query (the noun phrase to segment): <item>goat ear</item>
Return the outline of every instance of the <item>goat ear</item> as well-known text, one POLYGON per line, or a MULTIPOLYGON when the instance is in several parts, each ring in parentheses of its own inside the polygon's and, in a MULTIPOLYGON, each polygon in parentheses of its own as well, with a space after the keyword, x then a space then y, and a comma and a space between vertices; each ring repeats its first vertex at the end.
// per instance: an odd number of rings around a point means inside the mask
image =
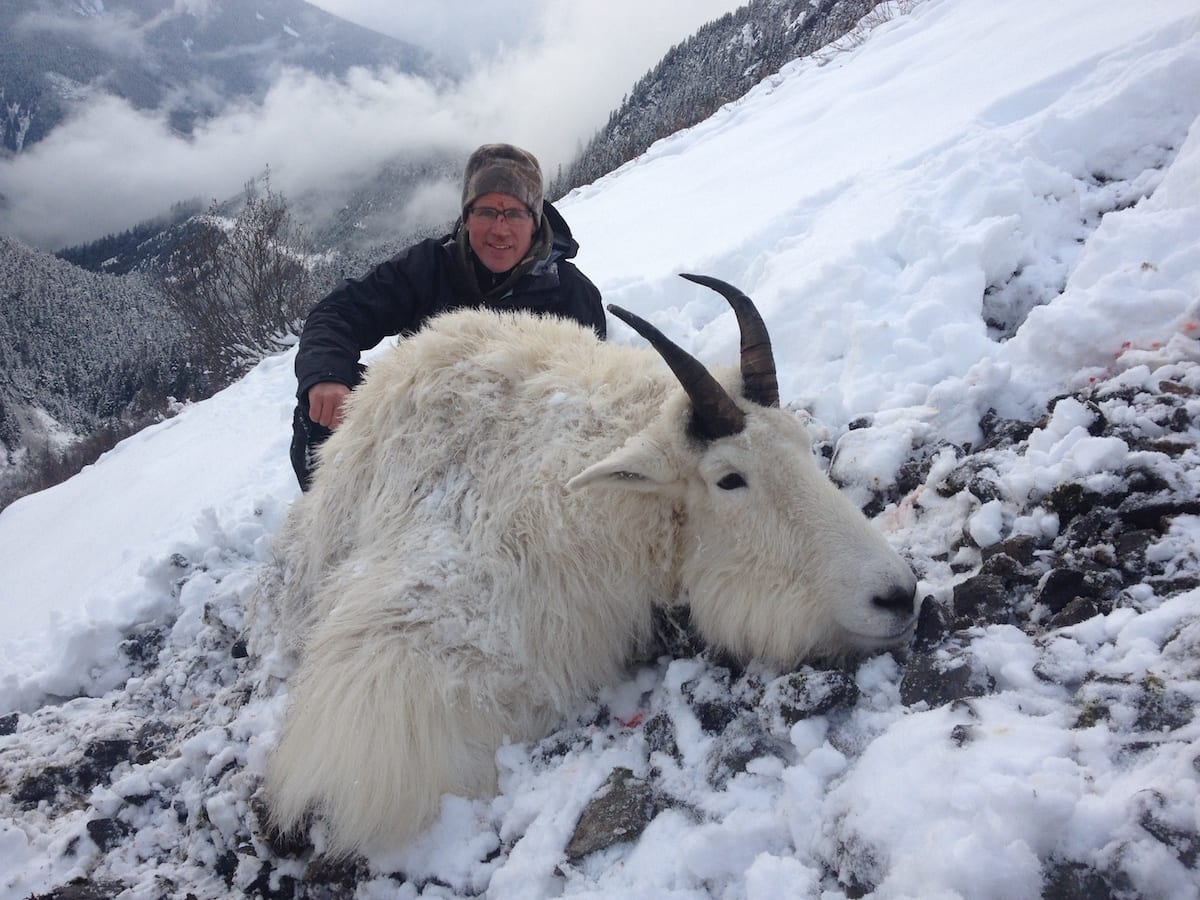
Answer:
POLYGON ((680 480, 666 453, 659 446, 639 436, 627 442, 623 447, 579 473, 566 483, 567 489, 574 490, 597 485, 628 490, 657 493, 670 492, 680 487, 680 480))

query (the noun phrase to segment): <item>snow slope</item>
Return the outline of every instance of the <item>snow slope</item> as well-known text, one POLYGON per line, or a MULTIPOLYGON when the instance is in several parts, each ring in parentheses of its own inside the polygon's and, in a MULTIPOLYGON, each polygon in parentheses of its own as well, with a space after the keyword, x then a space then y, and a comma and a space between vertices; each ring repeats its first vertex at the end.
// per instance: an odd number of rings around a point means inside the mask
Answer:
MULTIPOLYGON (((583 248, 579 261, 610 301, 642 313, 709 363, 733 358, 738 331, 720 298, 674 277, 683 270, 715 274, 755 297, 774 335, 783 398, 808 414, 835 476, 909 557, 947 623, 924 656, 872 658, 853 671, 842 702, 787 723, 773 699, 791 683, 781 672, 729 673, 707 658, 664 659, 636 670, 549 742, 501 751, 501 795, 493 801, 447 798, 442 821, 415 846, 335 872, 266 844, 256 830, 255 787, 286 706, 287 658, 246 656, 241 612, 295 491, 287 461, 291 355, 266 361, 235 386, 124 442, 70 482, 15 503, 0 515, 0 718, 0 821, 0 898, 26 897, 86 876, 121 897, 275 895, 338 882, 353 896, 636 897, 1040 897, 1042 890, 1200 898, 1194 871, 1200 849, 1200 727, 1190 713, 1200 694, 1200 520, 1186 502, 1200 495, 1195 441, 1200 432, 1200 12, 1191 0, 1142 2, 924 0, 845 51, 795 63, 704 123, 672 138, 560 204, 583 248), (1138 580, 1095 592, 1096 614, 1052 629, 1044 584, 1054 566, 1097 566, 1105 541, 1084 539, 1054 490, 1072 484, 1103 494, 1171 498, 1138 547, 1138 580), (615 767, 626 767, 668 800, 639 838, 569 861, 564 850, 581 813, 615 767), (1004 581, 1012 609, 964 621, 965 586, 979 586, 987 549, 1022 536, 1035 543, 1034 584, 1004 581), (971 690, 942 704, 911 692, 922 663, 971 673, 971 690), (725 699, 728 727, 706 730, 694 698, 707 690, 725 699), (740 729, 766 740, 728 772, 740 729), (997 445, 987 423, 997 419, 1029 424, 997 445), (673 754, 645 723, 670 722, 673 754), (1048 401, 1078 391, 1046 417, 1048 401)), ((1112 537, 1106 571, 1121 571, 1125 534, 1112 537)))

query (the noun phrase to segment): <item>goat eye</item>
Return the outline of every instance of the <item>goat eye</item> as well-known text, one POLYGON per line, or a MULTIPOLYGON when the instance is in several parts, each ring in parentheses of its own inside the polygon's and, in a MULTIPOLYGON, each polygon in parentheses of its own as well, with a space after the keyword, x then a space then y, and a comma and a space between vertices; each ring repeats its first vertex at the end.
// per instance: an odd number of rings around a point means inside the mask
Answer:
POLYGON ((723 490, 733 490, 747 486, 745 479, 741 474, 735 472, 725 476, 717 482, 717 486, 723 490))

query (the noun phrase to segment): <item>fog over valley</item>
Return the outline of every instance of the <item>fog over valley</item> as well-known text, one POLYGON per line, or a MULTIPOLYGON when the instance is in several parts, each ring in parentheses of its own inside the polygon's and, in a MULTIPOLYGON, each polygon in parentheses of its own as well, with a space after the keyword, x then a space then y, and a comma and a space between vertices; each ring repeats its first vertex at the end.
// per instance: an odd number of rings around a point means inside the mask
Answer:
MULTIPOLYGON (((0 156, 0 232, 45 250, 87 241, 161 214, 179 200, 229 198, 269 165, 274 186, 289 196, 316 187, 345 187, 394 160, 462 156, 480 142, 503 139, 527 146, 538 155, 549 177, 595 132, 633 84, 669 49, 705 23, 739 6, 734 0, 714 0, 662 7, 622 0, 607 2, 491 4, 416 2, 399 5, 369 0, 324 0, 314 6, 418 48, 424 55, 408 57, 408 69, 384 65, 331 74, 310 61, 276 66, 264 90, 236 93, 212 74, 149 102, 133 102, 93 82, 84 83, 60 73, 53 79, 66 113, 63 121, 42 139, 0 156), (184 92, 189 106, 211 112, 182 122, 177 101, 184 92)), ((223 12, 221 0, 178 0, 161 10, 143 0, 37 4, 5 0, 0 14, 23 53, 48 41, 100 51, 109 59, 134 57, 157 47, 190 17, 203 26, 223 12)), ((258 4, 255 22, 270 38, 236 48, 202 47, 199 39, 186 38, 191 59, 206 53, 228 72, 281 41, 306 42, 300 14, 314 7, 291 0, 258 4)), ((447 186, 419 194, 409 221, 443 220, 454 215, 454 188, 447 186)), ((137 77, 171 83, 172 71, 153 73, 146 63, 137 77)), ((371 43, 373 57, 387 58, 389 48, 371 43)))

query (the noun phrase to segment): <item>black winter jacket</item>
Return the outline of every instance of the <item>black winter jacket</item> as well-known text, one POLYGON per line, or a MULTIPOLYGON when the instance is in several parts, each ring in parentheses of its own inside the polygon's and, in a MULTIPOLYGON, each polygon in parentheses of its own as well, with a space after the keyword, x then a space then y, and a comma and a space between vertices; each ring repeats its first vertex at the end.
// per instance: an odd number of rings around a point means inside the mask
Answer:
POLYGON ((456 233, 440 239, 425 239, 384 262, 359 279, 346 279, 314 307, 304 326, 295 365, 299 398, 318 382, 333 381, 353 387, 360 381, 359 354, 391 335, 415 333, 431 316, 462 307, 483 305, 498 310, 526 310, 573 319, 595 330, 602 339, 606 336, 606 324, 599 291, 569 260, 578 252, 578 245, 560 214, 548 202, 543 205, 543 221, 553 231, 549 252, 499 297, 482 301, 478 291, 463 288, 464 269, 456 260, 456 233))

